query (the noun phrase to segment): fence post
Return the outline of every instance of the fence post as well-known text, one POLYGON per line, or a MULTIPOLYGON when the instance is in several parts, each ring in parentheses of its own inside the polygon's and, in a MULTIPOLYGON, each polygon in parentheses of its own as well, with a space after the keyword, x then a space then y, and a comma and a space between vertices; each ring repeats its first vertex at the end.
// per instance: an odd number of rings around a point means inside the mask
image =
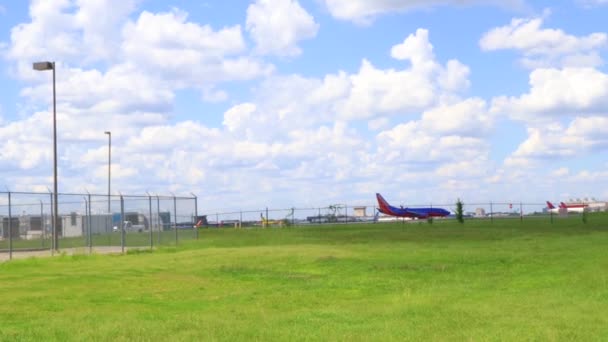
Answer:
POLYGON ((41 199, 40 201, 40 215, 42 234, 42 246, 41 246, 44 250, 45 240, 45 234, 46 228, 44 222, 45 222, 44 218, 43 203, 41 199))
POLYGON ((348 224, 348 206, 349 205, 345 204, 345 223, 348 224))
POLYGON ((49 190, 50 201, 51 207, 51 256, 54 256, 54 253, 56 249, 56 243, 55 245, 56 239, 55 240, 56 231, 56 218, 55 220, 56 214, 53 208, 54 208, 54 204, 53 193, 49 190))
POLYGON ((148 221, 149 227, 150 243, 150 247, 152 250, 153 246, 153 230, 152 207, 152 200, 150 195, 148 193, 149 205, 149 223, 148 221))
POLYGON ((178 238, 177 223, 177 219, 176 202, 176 198, 177 197, 173 196, 174 208, 174 221, 175 239, 175 243, 177 247, 178 242, 178 238))
POLYGON ((12 260, 13 245, 12 244, 12 220, 11 201, 11 193, 9 190, 8 195, 8 220, 9 240, 9 260, 12 260))
POLYGON ((318 211, 318 222, 316 223, 320 224, 321 222, 321 209, 319 206, 318 211))
POLYGON ((121 230, 120 229, 121 235, 121 250, 124 255, 125 245, 125 230, 124 217, 125 219, 124 210, 124 199, 122 195, 123 194, 120 194, 120 198, 121 216, 121 220, 120 224, 121 230))
POLYGON ((197 241, 199 238, 199 229, 197 225, 198 221, 198 209, 197 196, 193 194, 192 195, 194 196, 195 212, 194 222, 195 236, 197 241))
POLYGON ((490 213, 491 223, 493 223, 493 204, 491 200, 490 205, 490 213))
MULTIPOLYGON (((373 205, 373 215, 374 219, 373 222, 376 223, 377 223, 378 219, 379 218, 375 215, 377 214, 376 207, 377 206, 373 205)), ((379 216, 379 213, 378 214, 379 216)))
POLYGON ((113 235, 113 215, 111 205, 112 198, 111 195, 108 195, 108 203, 107 212, 105 216, 105 225, 106 235, 108 238, 108 245, 112 245, 113 235))
POLYGON ((159 245, 161 244, 162 228, 162 222, 160 214, 160 200, 158 195, 156 195, 157 203, 157 219, 159 235, 158 241, 159 239, 159 245))
POLYGON ((521 200, 520 202, 520 222, 524 223, 523 222, 523 206, 521 200))
POLYGON ((88 233, 88 224, 89 224, 88 220, 89 202, 87 199, 87 197, 83 197, 85 204, 85 214, 83 222, 84 228, 82 233, 85 241, 85 246, 88 246, 88 242, 89 238, 88 233))
POLYGON ((91 255, 92 251, 92 220, 91 195, 92 194, 88 193, 89 205, 88 219, 89 223, 89 252, 91 255))

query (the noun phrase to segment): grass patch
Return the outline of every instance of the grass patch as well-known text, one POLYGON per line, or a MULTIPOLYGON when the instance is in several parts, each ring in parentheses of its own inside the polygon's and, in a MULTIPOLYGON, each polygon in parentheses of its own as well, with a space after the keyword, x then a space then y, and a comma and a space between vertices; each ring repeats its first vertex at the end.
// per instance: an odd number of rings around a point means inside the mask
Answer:
POLYGON ((466 221, 461 225, 454 221, 436 220, 433 225, 422 223, 371 224, 261 229, 213 229, 200 231, 200 240, 188 240, 155 250, 129 250, 126 255, 77 255, 40 259, 17 260, 0 264, 0 340, 390 340, 602 340, 608 338, 608 256, 604 248, 608 243, 608 216, 589 214, 585 225, 580 219, 555 219, 552 225, 548 219, 466 221))

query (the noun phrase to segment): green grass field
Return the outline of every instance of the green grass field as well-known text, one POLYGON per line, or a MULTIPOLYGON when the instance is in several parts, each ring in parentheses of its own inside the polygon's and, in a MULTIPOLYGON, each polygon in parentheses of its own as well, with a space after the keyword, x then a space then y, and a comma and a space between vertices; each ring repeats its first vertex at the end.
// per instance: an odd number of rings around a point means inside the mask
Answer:
POLYGON ((0 264, 0 340, 113 340, 349 340, 468 340, 475 341, 498 340, 608 340, 608 215, 589 215, 587 225, 579 219, 556 219, 552 225, 547 219, 478 221, 456 222, 373 224, 236 230, 232 229, 201 230, 199 240, 185 240, 177 246, 120 255, 81 255, 11 261, 0 264))

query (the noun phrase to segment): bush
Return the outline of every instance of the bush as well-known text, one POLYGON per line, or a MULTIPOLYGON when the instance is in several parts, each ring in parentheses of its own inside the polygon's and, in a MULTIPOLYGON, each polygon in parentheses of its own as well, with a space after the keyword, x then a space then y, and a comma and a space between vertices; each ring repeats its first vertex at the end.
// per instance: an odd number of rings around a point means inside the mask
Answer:
POLYGON ((464 223, 464 218, 463 209, 464 205, 462 201, 459 198, 456 203, 456 218, 459 223, 464 223))

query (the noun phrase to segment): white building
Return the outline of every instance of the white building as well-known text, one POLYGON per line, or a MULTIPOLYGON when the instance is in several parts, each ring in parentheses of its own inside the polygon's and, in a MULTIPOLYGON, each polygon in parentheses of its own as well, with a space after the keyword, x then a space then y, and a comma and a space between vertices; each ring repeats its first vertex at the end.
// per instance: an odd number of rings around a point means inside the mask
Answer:
POLYGON ((353 216, 358 217, 365 217, 367 216, 366 211, 366 207, 364 206, 355 206, 357 207, 353 207, 353 216))

